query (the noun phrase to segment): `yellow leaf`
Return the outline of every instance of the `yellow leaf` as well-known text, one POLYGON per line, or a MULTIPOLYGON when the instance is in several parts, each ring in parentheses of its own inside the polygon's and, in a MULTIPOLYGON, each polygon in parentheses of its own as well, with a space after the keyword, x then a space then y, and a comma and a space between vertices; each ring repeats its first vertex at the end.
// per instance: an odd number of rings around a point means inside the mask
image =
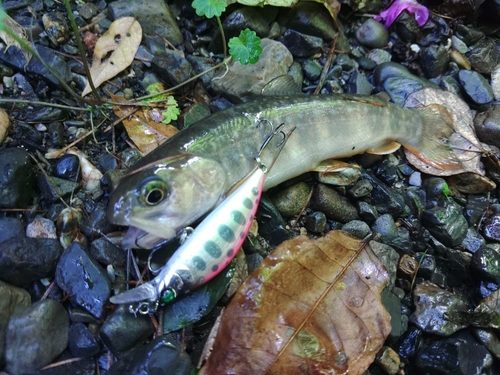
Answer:
POLYGON ((10 120, 7 114, 4 110, 0 108, 0 144, 4 141, 10 126, 10 120))
MULTIPOLYGON (((93 64, 90 69, 91 77, 96 88, 125 69, 131 64, 138 49, 142 38, 142 29, 139 23, 132 17, 125 17, 117 20, 112 23, 108 31, 100 37, 96 44, 93 59, 93 64)), ((87 85, 83 91, 82 96, 87 95, 91 90, 90 86, 87 82, 87 85)))

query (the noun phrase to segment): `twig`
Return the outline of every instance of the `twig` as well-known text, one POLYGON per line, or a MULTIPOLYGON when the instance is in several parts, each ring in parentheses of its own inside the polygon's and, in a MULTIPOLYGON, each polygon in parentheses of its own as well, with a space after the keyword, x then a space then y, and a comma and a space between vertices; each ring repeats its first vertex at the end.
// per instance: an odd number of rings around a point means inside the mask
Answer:
POLYGON ((338 32, 335 36, 330 49, 324 66, 317 86, 314 92, 314 94, 319 94, 321 90, 322 89, 328 73, 332 62, 338 37, 338 32))
POLYGON ((311 187, 311 189, 306 201, 303 206, 301 210, 297 216, 295 221, 291 228, 293 229, 298 222, 303 213, 309 204, 313 194, 314 188, 315 187, 311 187))

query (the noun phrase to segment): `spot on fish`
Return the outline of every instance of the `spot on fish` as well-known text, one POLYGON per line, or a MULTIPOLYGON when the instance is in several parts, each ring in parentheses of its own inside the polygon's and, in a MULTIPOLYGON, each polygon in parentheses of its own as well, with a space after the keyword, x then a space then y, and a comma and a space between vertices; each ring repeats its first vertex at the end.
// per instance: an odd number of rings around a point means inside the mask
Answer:
POLYGON ((220 224, 218 228, 218 232, 219 236, 227 242, 231 242, 234 241, 235 238, 233 230, 228 226, 224 224, 220 224))
POLYGON ((218 270, 218 265, 214 265, 212 268, 212 271, 215 272, 218 270))
POLYGON ((250 210, 251 209, 253 208, 253 204, 251 200, 248 198, 244 198, 242 204, 243 202, 243 204, 246 208, 250 210))
POLYGON ((227 251, 227 256, 230 257, 234 254, 234 249, 231 249, 227 251))
POLYGON ((252 190, 251 189, 253 195, 258 195, 259 191, 256 187, 253 187, 252 190))
POLYGON ((219 246, 213 241, 209 240, 204 245, 204 249, 208 254, 214 258, 218 258, 221 256, 222 252, 219 246))
POLYGON ((239 235, 240 237, 242 240, 245 236, 245 232, 242 231, 242 233, 241 231, 239 235))
POLYGON ((241 212, 237 210, 233 210, 230 215, 233 221, 234 220, 237 224, 242 225, 244 225, 246 221, 245 217, 244 216, 241 212))
POLYGON ((198 270, 202 271, 206 269, 206 264, 204 260, 202 258, 198 256, 194 256, 192 260, 194 264, 194 265, 198 270))

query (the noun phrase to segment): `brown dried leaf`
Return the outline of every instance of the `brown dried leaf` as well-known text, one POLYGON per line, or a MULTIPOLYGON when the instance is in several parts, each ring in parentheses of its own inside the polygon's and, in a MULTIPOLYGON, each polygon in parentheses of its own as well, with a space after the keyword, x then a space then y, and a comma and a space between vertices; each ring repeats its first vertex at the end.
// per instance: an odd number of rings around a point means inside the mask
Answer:
POLYGON ((10 120, 7 113, 2 109, 0 107, 0 145, 4 141, 7 135, 8 131, 10 127, 10 120))
POLYGON ((27 52, 18 42, 5 32, 5 28, 11 31, 29 45, 32 45, 27 35, 26 29, 6 14, 5 14, 2 22, 4 27, 0 31, 0 38, 4 41, 8 49, 10 46, 14 46, 20 49, 26 60, 25 66, 27 65, 32 57, 31 53, 27 52))
POLYGON ((380 293, 388 281, 388 273, 369 246, 341 231, 332 231, 316 241, 303 236, 284 242, 273 251, 244 283, 224 312, 214 344, 214 350, 199 374, 236 374, 240 375, 285 374, 361 374, 370 365, 391 329, 389 315, 381 303, 380 293))
MULTIPOLYGON (((160 122, 155 122, 151 117, 148 110, 142 110, 140 109, 134 112, 137 107, 129 106, 114 106, 113 110, 116 116, 121 117, 128 115, 130 116, 125 119, 122 122, 130 138, 141 152, 145 154, 149 153, 175 134, 179 132, 177 128, 171 125, 167 125, 160 122)), ((127 100, 122 97, 110 94, 111 97, 114 102, 127 102, 127 100)))
MULTIPOLYGON (((91 77, 96 88, 108 80, 112 78, 125 69, 131 64, 138 49, 142 38, 142 29, 139 23, 132 17, 124 17, 113 22, 107 32, 100 37, 96 44, 93 57, 93 63, 90 69, 91 77)), ((87 82, 87 85, 83 91, 82 96, 87 95, 91 90, 90 86, 87 82)))

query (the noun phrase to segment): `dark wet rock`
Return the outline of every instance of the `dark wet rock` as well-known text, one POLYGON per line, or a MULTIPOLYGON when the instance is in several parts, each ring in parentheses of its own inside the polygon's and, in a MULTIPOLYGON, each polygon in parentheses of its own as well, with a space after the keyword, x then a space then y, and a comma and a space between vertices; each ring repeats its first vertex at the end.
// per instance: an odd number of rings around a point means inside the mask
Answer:
MULTIPOLYGON (((172 50, 166 50, 164 53, 155 55, 151 62, 151 65, 154 72, 172 86, 176 86, 186 81, 193 76, 193 71, 189 62, 178 53, 172 50)), ((192 87, 189 84, 188 87, 192 87)))
POLYGON ((476 43, 473 47, 466 55, 470 62, 474 71, 484 74, 489 74, 493 71, 496 66, 500 61, 500 58, 496 43, 493 39, 483 38, 476 43))
POLYGON ((477 230, 472 227, 469 227, 467 233, 467 234, 463 241, 461 245, 468 251, 471 253, 475 253, 481 246, 485 245, 485 240, 477 231, 477 230))
POLYGON ((111 290, 110 281, 105 271, 88 253, 79 242, 73 242, 70 246, 66 248, 57 265, 56 272, 56 281, 59 287, 70 295, 71 302, 84 308, 96 317, 100 318, 104 316, 105 306, 108 302, 111 290))
POLYGON ((160 0, 139 0, 131 2, 127 0, 118 0, 110 3, 108 7, 108 13, 111 19, 114 20, 124 17, 131 16, 136 18, 140 23, 144 33, 150 35, 158 35, 166 39, 174 45, 179 45, 184 41, 180 30, 166 3, 160 0))
MULTIPOLYGON (((215 65, 213 59, 207 57, 199 56, 194 56, 190 54, 185 57, 191 65, 193 70, 195 74, 198 74, 206 71, 211 68, 215 65)), ((213 79, 215 75, 215 71, 211 71, 204 74, 199 78, 203 83, 206 87, 210 87, 213 79)))
POLYGON ((371 232, 370 227, 365 222, 358 220, 352 220, 342 226, 342 230, 347 232, 356 237, 360 239, 363 239, 367 237, 371 232))
POLYGON ((348 194, 354 198, 359 198, 364 197, 370 194, 370 193, 373 189, 373 187, 370 183, 370 182, 365 179, 362 179, 357 181, 353 187, 349 190, 348 194))
POLYGON ((425 189, 428 206, 430 206, 426 208, 430 208, 435 204, 432 202, 438 201, 442 201, 448 197, 443 193, 446 189, 447 185, 446 181, 440 177, 430 177, 425 180, 422 187, 425 189))
POLYGON ((417 276, 421 277, 425 279, 430 279, 436 268, 436 260, 434 256, 429 254, 420 253, 416 253, 415 259, 418 263, 419 264, 418 269, 417 276))
POLYGON ((364 95, 369 95, 373 91, 374 87, 368 80, 365 75, 358 72, 353 72, 350 77, 347 83, 347 92, 350 93, 364 95))
POLYGON ((262 194, 261 201, 256 216, 256 217, 259 222, 259 234, 271 244, 271 245, 276 246, 282 242, 292 237, 291 233, 286 228, 287 224, 270 199, 266 194, 262 194))
POLYGON ((322 71, 322 67, 320 63, 319 62, 315 60, 308 59, 303 62, 302 66, 304 71, 305 76, 312 81, 313 81, 317 80, 320 76, 322 71))
POLYGON ((381 48, 387 45, 389 38, 388 32, 386 28, 381 24, 372 18, 369 18, 357 29, 355 34, 358 41, 363 45, 370 48, 381 48))
POLYGON ((120 266, 125 264, 126 258, 125 251, 112 243, 107 239, 102 237, 95 240, 91 243, 90 250, 91 255, 98 261, 102 264, 107 265, 120 266))
POLYGON ((92 19, 94 17, 98 14, 99 10, 97 6, 95 4, 91 3, 85 3, 81 5, 81 6, 78 10, 79 14, 83 19, 88 20, 92 19))
POLYGON ((399 170, 398 166, 399 160, 392 155, 388 155, 377 167, 375 170, 375 173, 378 178, 390 186, 396 182, 399 176, 399 170))
POLYGON ((467 220, 469 225, 472 226, 477 225, 482 217, 484 212, 489 205, 489 200, 487 196, 483 195, 478 195, 470 194, 467 198, 467 203, 464 210, 464 215, 467 220))
POLYGON ((80 228, 83 234, 92 239, 99 237, 103 234, 110 232, 112 228, 112 224, 107 220, 106 207, 102 204, 100 204, 88 214, 83 216, 83 221, 81 224, 80 228))
POLYGON ((71 322, 76 323, 76 322, 88 324, 98 324, 99 320, 91 314, 82 308, 76 307, 73 308, 69 309, 70 318, 71 322))
POLYGON ((414 357, 420 344, 421 339, 422 335, 422 331, 418 328, 411 325, 399 338, 396 343, 393 347, 397 352, 400 358, 407 359, 414 357))
POLYGON ((392 62, 386 62, 381 64, 375 69, 374 74, 374 80, 377 85, 383 85, 387 79, 392 78, 407 79, 410 81, 414 81, 419 84, 423 87, 429 87, 438 88, 438 86, 430 81, 419 77, 411 73, 407 68, 400 64, 392 62))
POLYGON ((260 265, 264 258, 259 254, 257 253, 252 253, 254 254, 250 254, 246 255, 247 264, 248 272, 249 274, 253 272, 260 265))
POLYGON ((14 218, 4 217, 0 217, 0 243, 16 237, 24 237, 25 232, 24 228, 22 224, 18 219, 14 218))
POLYGON ((106 320, 101 328, 99 335, 102 340, 108 348, 115 356, 120 357, 126 352, 140 345, 144 344, 147 339, 154 333, 155 329, 150 317, 146 315, 140 315, 136 316, 128 311, 128 305, 120 305, 110 317, 106 320))
POLYGON ((47 299, 38 302, 22 310, 18 310, 12 315, 7 328, 6 337, 6 370, 11 373, 16 374, 21 374, 36 370, 48 364, 67 347, 68 339, 68 334, 69 322, 68 315, 64 307, 59 303, 51 299, 47 299))
POLYGON ((4 363, 5 343, 5 336, 7 325, 11 316, 16 310, 28 307, 31 303, 31 298, 29 294, 26 290, 8 284, 0 281, 0 367, 2 367, 4 363))
POLYGON ((69 180, 51 176, 47 176, 41 173, 38 177, 38 187, 40 188, 41 196, 48 202, 54 202, 59 201, 60 198, 68 198, 73 195, 81 189, 81 183, 72 181, 69 180))
POLYGON ((362 201, 358 201, 357 200, 356 205, 360 218, 369 224, 371 224, 375 222, 378 217, 378 213, 374 206, 366 202, 362 201))
POLYGON ((180 123, 182 129, 186 128, 200 120, 210 115, 210 110, 205 106, 201 104, 195 103, 182 112, 181 116, 179 116, 178 123, 180 123))
POLYGON ((182 350, 180 345, 174 341, 171 341, 168 336, 161 336, 150 342, 146 345, 135 350, 122 358, 112 366, 106 374, 108 375, 137 374, 156 374, 187 375, 190 373, 191 365, 191 358, 182 350))
POLYGON ((299 214, 307 203, 308 199, 311 189, 305 182, 301 182, 285 189, 276 194, 271 197, 272 201, 276 208, 284 218, 292 217, 299 214))
POLYGON ((63 124, 60 122, 53 122, 48 125, 48 136, 49 134, 48 146, 54 148, 62 147, 67 144, 64 142, 67 142, 63 124))
MULTIPOLYGON (((32 57, 28 64, 26 66, 26 59, 20 50, 16 46, 12 46, 7 49, 0 51, 0 60, 4 61, 6 64, 26 72, 34 74, 46 80, 54 85, 58 85, 59 82, 36 57, 32 57)), ((72 75, 69 67, 63 59, 56 55, 53 50, 40 45, 36 45, 37 51, 42 59, 55 70, 58 75, 66 82, 70 82, 72 79, 72 75)))
MULTIPOLYGON (((447 284, 451 286, 458 286, 471 281, 470 274, 470 266, 473 255, 465 251, 447 248, 444 248, 444 250, 440 251, 436 255, 436 263, 439 268, 442 269, 447 276, 447 284)), ((440 277, 437 274, 436 277, 440 277)))
POLYGON ((305 224, 306 229, 314 233, 322 233, 325 229, 327 220, 325 214, 322 212, 317 211, 310 214, 307 218, 305 224))
MULTIPOLYGON (((337 29, 334 25, 331 16, 323 5, 309 2, 299 2, 283 17, 286 17, 286 21, 285 26, 289 29, 291 29, 301 33, 317 37, 326 41, 331 41, 335 38, 336 34, 335 30, 337 29)), ((339 39, 339 43, 346 43, 342 39, 346 38, 341 36, 339 39)), ((342 46, 338 45, 338 49, 344 49, 342 46)))
MULTIPOLYGON (((229 14, 225 19, 223 23, 223 27, 226 34, 226 40, 238 35, 243 30, 247 28, 255 32, 259 37, 264 38, 268 36, 269 32, 269 25, 263 14, 263 10, 255 7, 243 7, 245 8, 240 8, 229 14)), ((221 40, 216 36, 214 40, 221 40)), ((269 8, 267 12, 271 11, 269 8)))
POLYGON ((380 49, 374 49, 370 51, 366 57, 373 61, 378 65, 385 63, 389 63, 392 59, 392 55, 388 52, 386 50, 380 49))
POLYGON ((288 29, 284 34, 281 41, 287 48, 294 57, 308 57, 313 55, 321 51, 323 42, 321 38, 305 34, 299 32, 294 30, 288 29))
POLYGON ((393 341, 399 337, 402 332, 401 317, 401 302, 399 298, 391 292, 389 288, 385 288, 381 293, 381 297, 382 303, 391 317, 391 326, 392 328, 389 334, 388 339, 393 341))
POLYGON ((68 346, 70 351, 73 356, 78 357, 87 357, 92 356, 96 354, 100 351, 100 346, 96 339, 90 331, 85 324, 78 322, 72 324, 69 328, 68 341, 68 346))
POLYGON ((395 190, 389 187, 384 183, 373 175, 373 173, 367 171, 362 173, 362 177, 368 181, 373 186, 373 190, 371 192, 371 203, 377 210, 381 214, 389 213, 397 217, 399 216, 403 216, 408 209, 401 194, 395 190))
POLYGON ((335 64, 336 64, 346 71, 349 71, 355 67, 355 63, 353 59, 350 58, 350 56, 344 53, 339 53, 335 60, 335 64))
POLYGON ((431 46, 424 48, 420 51, 420 56, 421 68, 426 78, 433 78, 437 77, 445 71, 447 67, 449 60, 449 54, 448 50, 445 46, 439 45, 431 45, 431 46))
POLYGON ((500 148, 500 106, 493 106, 486 111, 479 113, 475 116, 474 121, 474 127, 479 140, 490 145, 493 145, 500 148))
POLYGON ((444 244, 451 247, 459 245, 463 241, 467 234, 468 227, 467 222, 462 213, 462 208, 454 202, 449 201, 444 207, 435 206, 435 208, 427 209, 423 212, 422 219, 424 225, 434 237, 444 244))
POLYGON ((471 264, 471 269, 474 275, 480 280, 485 280, 500 284, 500 255, 499 251, 487 246, 483 246, 473 254, 471 264))
POLYGON ((493 91, 491 86, 485 78, 480 74, 474 71, 464 70, 460 70, 458 77, 461 84, 463 88, 469 97, 477 104, 485 104, 490 102, 494 100, 494 96, 493 91))
MULTIPOLYGON (((19 114, 18 120, 27 122, 31 123, 42 122, 42 123, 56 121, 62 121, 67 117, 67 113, 66 109, 57 108, 51 107, 46 107, 42 106, 38 107, 34 106, 33 108, 30 107, 19 114)), ((36 131, 31 125, 18 123, 18 126, 22 126, 23 133, 26 132, 29 128, 33 129, 29 135, 33 141, 37 139, 42 137, 41 133, 36 131)))
POLYGON ((458 24, 455 33, 456 37, 463 41, 467 46, 471 46, 478 42, 481 39, 485 37, 485 34, 481 31, 475 28, 470 27, 462 24, 458 24))
POLYGON ((58 11, 50 12, 43 14, 42 19, 43 25, 46 32, 50 40, 56 47, 61 45, 66 42, 69 38, 69 29, 68 24, 64 15, 58 11))
POLYGON ((398 236, 398 231, 394 221, 394 219, 391 215, 387 214, 382 214, 384 215, 379 216, 373 225, 372 230, 378 233, 383 237, 384 243, 390 242, 398 236))
POLYGON ((488 369, 492 366, 493 359, 491 355, 485 347, 478 343, 476 339, 467 331, 462 331, 448 338, 440 340, 429 339, 424 342, 419 349, 416 356, 416 365, 421 373, 444 374, 469 375, 473 374, 478 375, 488 373, 488 369))
POLYGON ((334 189, 323 184, 318 184, 313 194, 314 205, 313 205, 314 209, 324 212, 328 219, 338 221, 342 223, 346 223, 352 220, 358 220, 358 215, 356 209, 346 197, 341 195, 334 189))
POLYGON ((31 203, 36 190, 36 178, 33 165, 29 155, 25 150, 14 148, 7 148, 0 151, 0 208, 25 208, 31 203))
POLYGON ((24 287, 29 285, 32 281, 51 276, 55 269, 57 260, 62 252, 62 248, 58 240, 53 239, 33 238, 29 238, 22 236, 18 236, 10 239, 2 243, 2 250, 0 253, 0 278, 11 284, 24 287))
POLYGON ((399 106, 403 106, 405 102, 409 95, 415 92, 422 90, 425 86, 420 80, 416 80, 411 78, 406 78, 390 77, 385 80, 383 85, 383 89, 390 95, 392 101, 399 106))
POLYGON ((499 242, 500 242, 500 214, 496 214, 486 220, 483 227, 483 233, 486 238, 492 241, 499 242))
POLYGON ((377 65, 377 63, 371 59, 363 56, 357 59, 358 64, 360 68, 366 70, 370 71, 375 69, 377 65))
POLYGON ((19 89, 23 91, 23 93, 29 97, 35 94, 33 87, 31 85, 26 77, 20 73, 16 73, 12 78, 15 83, 19 89))
POLYGON ((397 267, 399 258, 399 254, 390 246, 376 241, 370 241, 370 245, 373 251, 379 260, 383 263, 387 270, 389 275, 389 285, 393 285, 396 279, 397 267))
POLYGON ((459 296, 440 288, 432 283, 425 281, 415 287, 414 294, 415 312, 410 316, 410 321, 425 332, 435 334, 441 336, 449 336, 460 329, 464 328, 466 325, 459 322, 454 322, 445 318, 447 313, 461 311, 465 312, 468 310, 467 303, 459 296))
POLYGON ((488 329, 474 328, 473 332, 478 341, 485 346, 494 357, 498 360, 500 360, 500 340, 493 329, 488 329))
POLYGON ((384 345, 379 351, 376 355, 374 363, 376 363, 385 373, 390 374, 395 374, 399 373, 401 361, 398 354, 394 351, 391 347, 384 345))
POLYGON ((58 159, 55 165, 54 172, 55 176, 64 179, 74 181, 78 181, 78 177, 80 173, 80 164, 79 159, 76 155, 68 154, 58 159))

